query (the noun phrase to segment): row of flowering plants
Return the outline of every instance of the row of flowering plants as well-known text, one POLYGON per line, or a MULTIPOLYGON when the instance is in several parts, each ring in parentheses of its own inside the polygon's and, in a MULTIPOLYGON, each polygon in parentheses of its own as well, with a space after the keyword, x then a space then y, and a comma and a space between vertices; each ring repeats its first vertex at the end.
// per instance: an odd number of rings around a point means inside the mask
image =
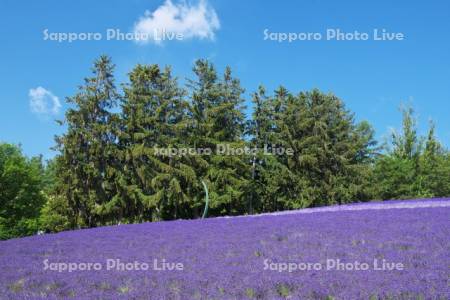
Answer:
POLYGON ((0 299, 395 299, 450 299, 448 286, 450 245, 450 199, 432 199, 428 200, 392 201, 313 209, 269 215, 195 220, 185 220, 104 227, 0 241, 0 299))

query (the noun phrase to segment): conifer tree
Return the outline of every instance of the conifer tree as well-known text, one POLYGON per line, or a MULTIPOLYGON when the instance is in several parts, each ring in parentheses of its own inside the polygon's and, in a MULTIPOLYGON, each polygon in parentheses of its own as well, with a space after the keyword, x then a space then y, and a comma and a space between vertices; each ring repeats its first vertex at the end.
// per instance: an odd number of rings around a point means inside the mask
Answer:
MULTIPOLYGON (((252 120, 249 122, 248 133, 251 137, 250 146, 253 149, 257 149, 256 155, 252 155, 251 168, 251 177, 249 193, 249 207, 258 211, 274 211, 283 209, 286 201, 285 194, 292 172, 282 162, 277 155, 268 155, 265 151, 271 152, 273 147, 276 147, 279 143, 279 136, 276 124, 276 112, 280 113, 280 97, 267 97, 264 86, 260 86, 257 91, 252 96, 253 107, 254 105, 252 120)), ((285 89, 281 87, 281 91, 277 91, 276 94, 283 96, 285 89)))
POLYGON ((449 173, 446 174, 441 172, 440 166, 444 165, 443 162, 444 152, 440 144, 435 137, 435 126, 433 122, 430 122, 430 126, 427 137, 426 136, 425 146, 419 162, 420 169, 419 170, 420 175, 416 178, 417 188, 423 196, 439 196, 441 193, 441 189, 447 185, 442 179, 446 178, 450 181, 449 173))
POLYGON ((435 128, 433 123, 430 124, 430 128, 426 138, 421 136, 417 132, 417 123, 412 107, 403 107, 402 112, 403 117, 402 124, 402 131, 399 133, 394 131, 392 135, 391 143, 387 148, 386 152, 377 159, 374 166, 372 181, 375 191, 374 197, 380 199, 401 199, 444 196, 449 194, 450 190, 450 170, 448 150, 445 150, 435 137, 435 128))
POLYGON ((190 142, 195 148, 212 149, 211 155, 205 156, 206 168, 199 170, 199 177, 206 180, 210 186, 211 208, 211 214, 234 214, 243 213, 246 209, 241 205, 245 198, 245 191, 247 187, 248 169, 248 157, 244 155, 230 155, 219 153, 215 150, 220 150, 219 145, 228 145, 232 148, 242 148, 246 145, 243 140, 245 125, 243 110, 242 88, 238 79, 232 77, 231 69, 227 66, 222 79, 218 78, 217 73, 213 65, 205 60, 197 60, 193 70, 196 76, 196 80, 190 80, 189 85, 191 90, 190 113, 192 125, 190 142))
POLYGON ((94 62, 93 76, 85 79, 85 83, 79 89, 78 93, 72 97, 67 98, 67 103, 74 105, 66 111, 65 122, 67 129, 66 133, 56 138, 57 148, 60 152, 58 159, 58 173, 62 180, 62 190, 70 206, 74 212, 77 224, 90 227, 104 223, 109 219, 116 218, 111 212, 105 212, 103 208, 105 203, 115 196, 114 169, 116 157, 116 141, 115 128, 117 121, 117 117, 111 110, 115 107, 118 96, 114 83, 113 71, 114 67, 109 57, 102 56, 94 62))
POLYGON ((361 153, 369 153, 368 147, 372 144, 371 140, 364 143, 363 138, 353 120, 353 116, 345 107, 341 100, 332 94, 324 94, 316 90, 293 96, 283 88, 279 88, 275 94, 274 105, 278 147, 294 149, 294 156, 285 155, 279 156, 280 162, 289 170, 282 173, 285 179, 285 188, 282 194, 286 197, 284 208, 295 208, 311 206, 316 206, 355 201, 355 197, 365 188, 361 177, 362 171, 359 167, 361 153))
POLYGON ((138 65, 130 74, 130 83, 125 88, 122 119, 123 123, 120 144, 123 153, 125 172, 122 181, 122 195, 127 198, 130 216, 138 216, 142 219, 169 219, 181 217, 192 217, 190 207, 200 186, 195 171, 192 167, 192 158, 184 155, 172 155, 167 151, 160 153, 159 149, 165 150, 186 148, 186 133, 188 126, 186 115, 187 111, 187 103, 184 98, 185 93, 183 89, 179 88, 176 78, 172 76, 170 68, 160 69, 158 65, 138 65))

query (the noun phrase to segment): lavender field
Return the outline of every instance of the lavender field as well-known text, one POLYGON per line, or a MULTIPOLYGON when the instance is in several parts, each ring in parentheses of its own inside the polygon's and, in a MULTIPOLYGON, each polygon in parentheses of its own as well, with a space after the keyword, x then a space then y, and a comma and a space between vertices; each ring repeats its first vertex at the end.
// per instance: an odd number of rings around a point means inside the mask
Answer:
POLYGON ((14 239, 0 242, 0 299, 449 299, 450 215, 450 198, 424 200, 392 201, 310 209, 258 216, 217 218, 203 220, 177 221, 105 227, 14 239))

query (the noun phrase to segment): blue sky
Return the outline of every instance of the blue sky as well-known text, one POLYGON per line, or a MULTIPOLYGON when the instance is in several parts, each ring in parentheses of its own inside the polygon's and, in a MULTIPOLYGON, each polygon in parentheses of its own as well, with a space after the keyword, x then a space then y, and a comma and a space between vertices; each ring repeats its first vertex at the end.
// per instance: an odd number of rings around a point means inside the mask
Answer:
POLYGON ((429 118, 437 124, 437 135, 446 146, 450 146, 450 34, 450 1, 319 1, 230 1, 220 0, 172 2, 150 0, 114 1, 7 1, 0 1, 0 141, 20 144, 27 155, 43 154, 47 159, 55 154, 49 149, 54 143, 53 136, 63 131, 53 120, 62 118, 67 105, 63 98, 74 94, 84 78, 89 75, 92 61, 101 54, 109 54, 117 66, 116 75, 118 82, 126 81, 126 75, 136 63, 149 63, 170 64, 180 80, 192 76, 191 70, 194 59, 207 58, 213 61, 220 71, 228 64, 245 87, 247 96, 263 83, 270 92, 281 83, 293 92, 318 88, 326 92, 333 92, 345 101, 348 108, 354 112, 357 120, 368 120, 375 128, 379 140, 388 135, 390 128, 400 128, 401 116, 398 110, 400 103, 412 103, 418 115, 420 132, 425 132, 429 118), (118 29, 122 32, 150 31, 159 26, 166 26, 169 32, 182 33, 184 40, 163 41, 162 43, 106 40, 107 28, 118 29), (62 42, 44 40, 44 29, 50 32, 98 32, 103 35, 101 40, 62 42), (282 42, 264 39, 265 28, 270 32, 321 33, 323 40, 282 42), (343 32, 366 32, 370 35, 367 41, 347 41, 325 40, 326 29, 339 29, 343 32), (372 34, 374 29, 405 34, 404 40, 388 41, 373 41, 372 34))

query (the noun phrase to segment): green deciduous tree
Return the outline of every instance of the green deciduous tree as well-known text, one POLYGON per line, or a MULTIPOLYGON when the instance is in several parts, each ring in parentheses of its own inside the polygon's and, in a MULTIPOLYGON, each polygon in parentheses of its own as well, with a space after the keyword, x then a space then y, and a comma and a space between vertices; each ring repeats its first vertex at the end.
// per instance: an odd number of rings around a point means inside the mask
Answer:
POLYGON ((44 171, 44 166, 40 157, 36 157, 29 159, 24 156, 19 147, 10 144, 0 143, 0 239, 4 239, 33 234, 37 232, 39 225, 38 221, 40 209, 46 201, 45 194, 42 192, 44 184, 42 178, 44 171))

